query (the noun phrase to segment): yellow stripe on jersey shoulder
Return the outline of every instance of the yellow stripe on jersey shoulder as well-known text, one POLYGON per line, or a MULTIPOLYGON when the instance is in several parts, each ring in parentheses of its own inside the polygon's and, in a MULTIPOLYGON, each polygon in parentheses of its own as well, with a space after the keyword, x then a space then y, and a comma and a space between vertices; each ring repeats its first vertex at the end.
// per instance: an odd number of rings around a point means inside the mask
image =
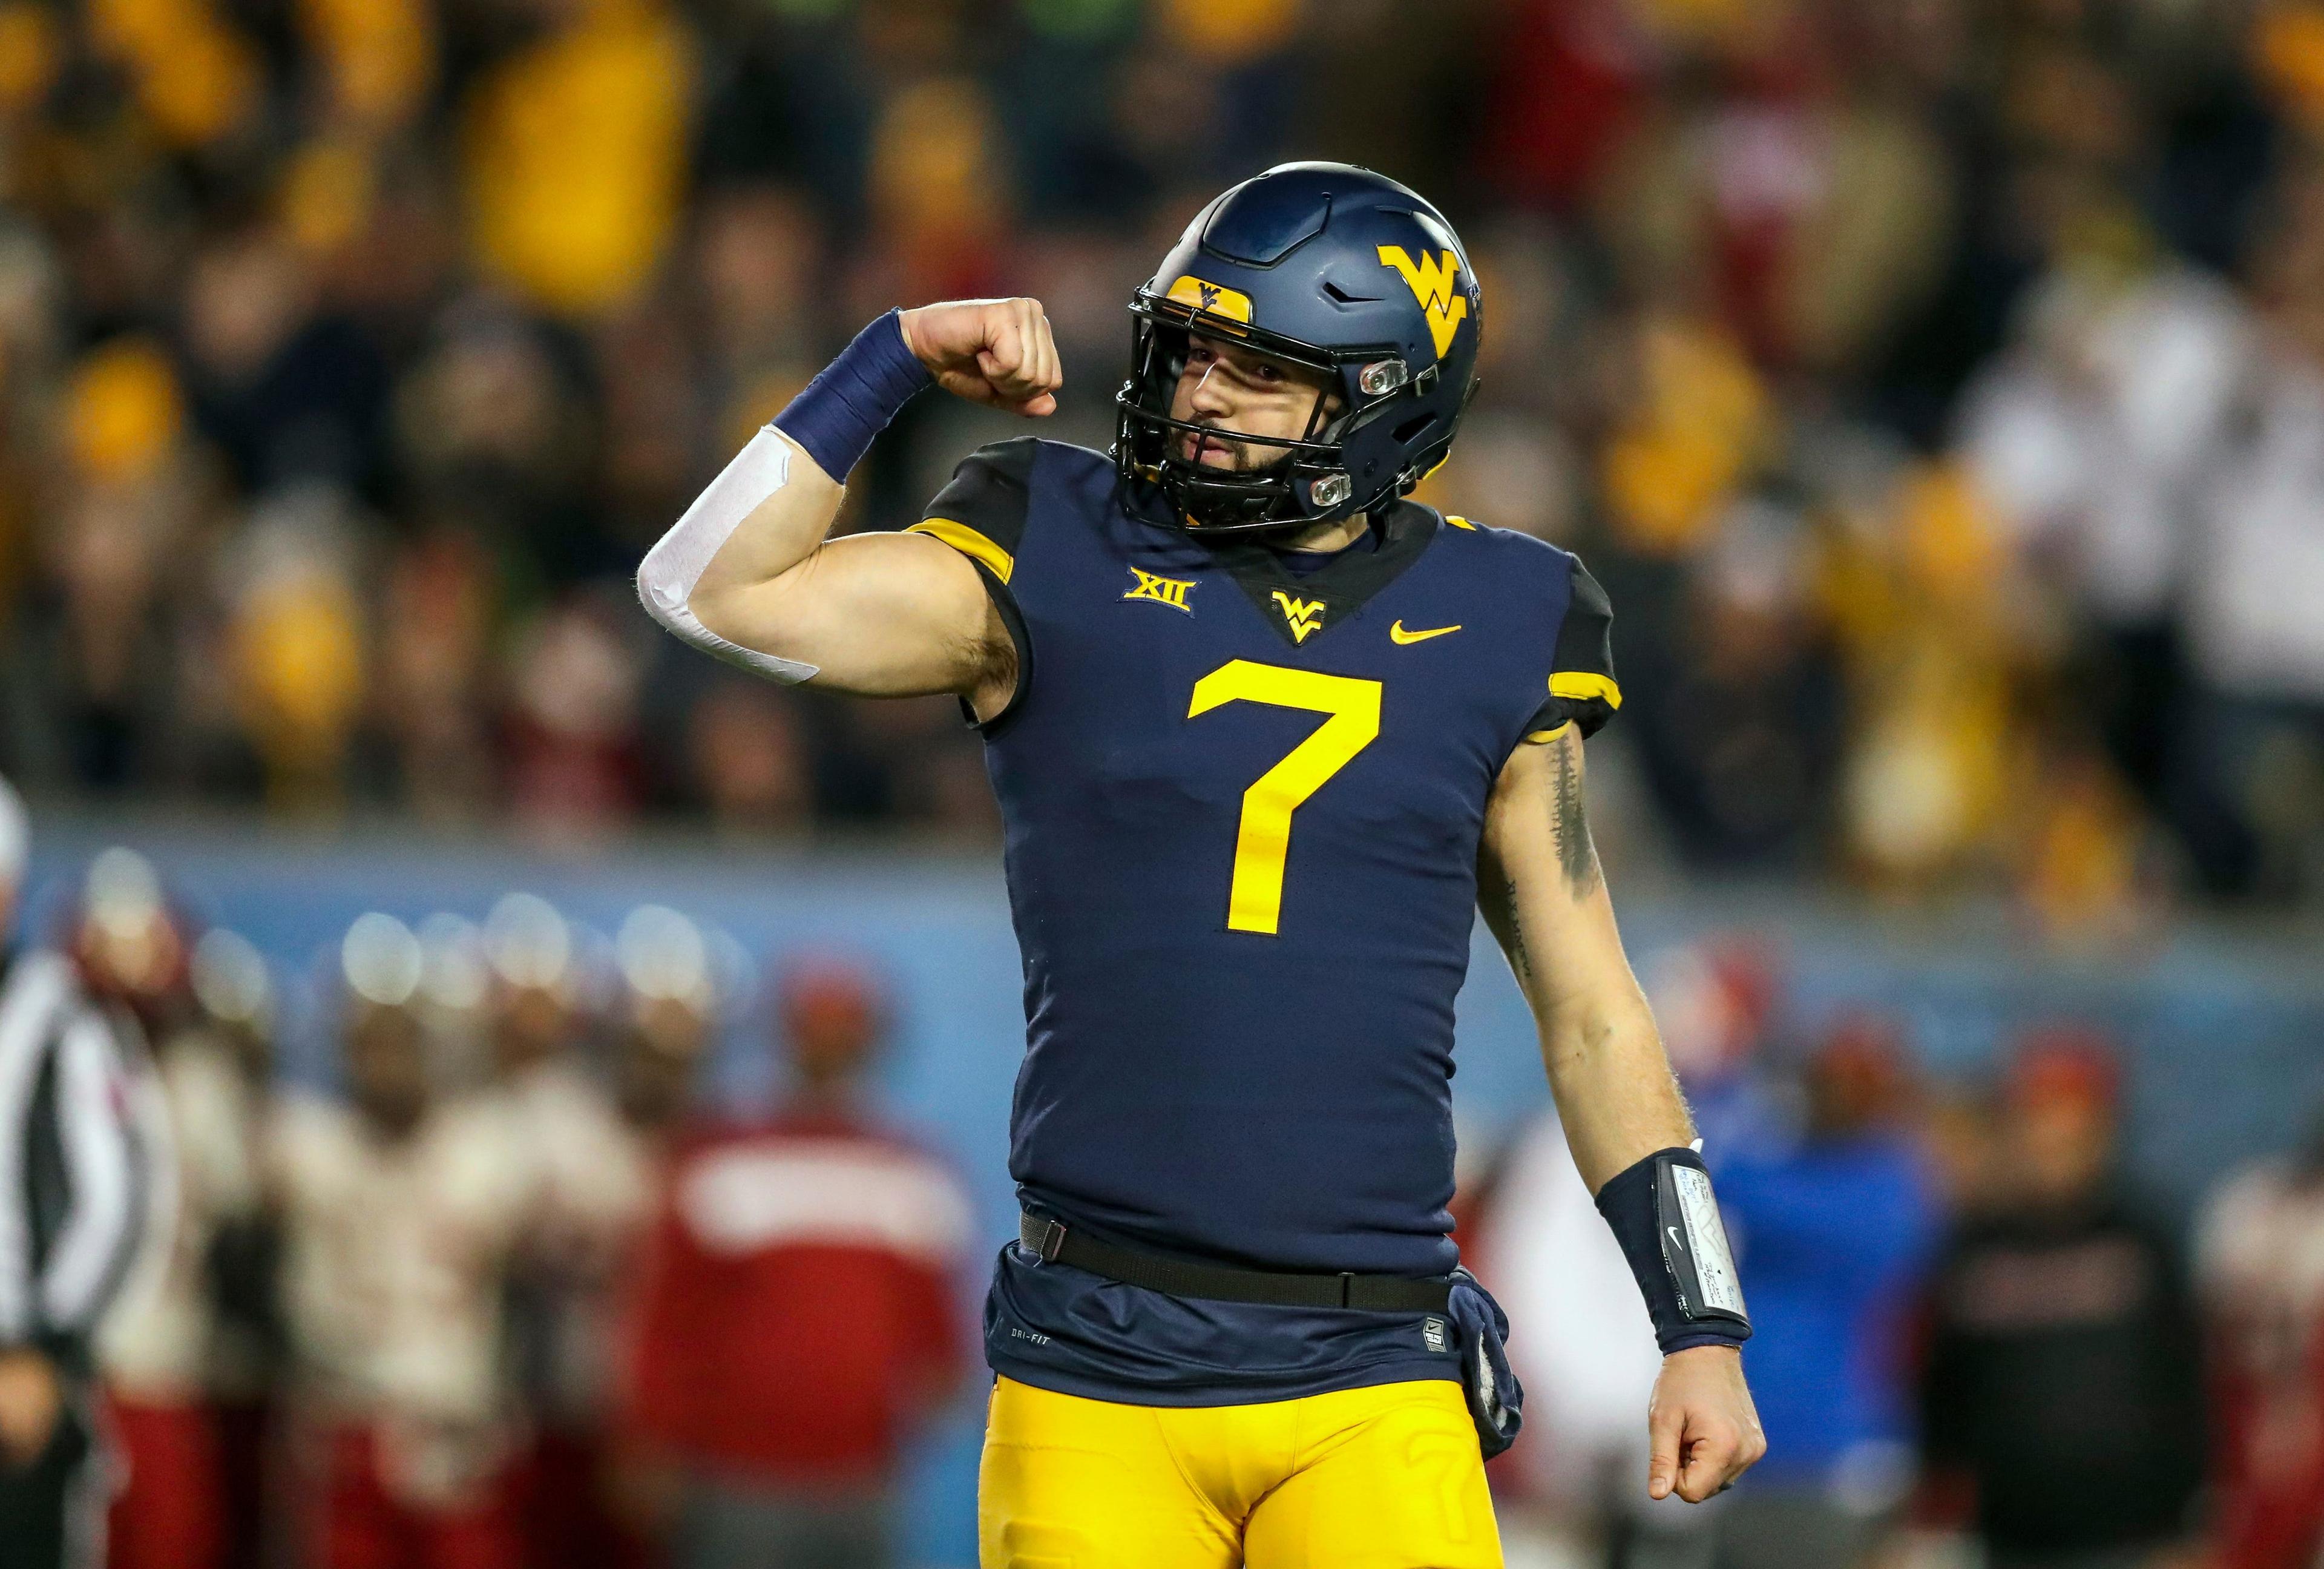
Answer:
POLYGON ((1443 521, 1453 527, 1469 531, 1476 531, 1478 526, 1463 517, 1445 513, 1443 521))
POLYGON ((1548 689, 1553 697, 1575 700, 1603 699, 1610 708, 1619 709, 1622 700, 1618 685, 1610 677, 1587 672, 1557 672, 1548 678, 1548 689))
POLYGON ((928 518, 909 527, 904 531, 927 533, 985 565, 1004 585, 1010 581, 1013 569, 1013 556, 977 531, 961 522, 943 518, 928 518))

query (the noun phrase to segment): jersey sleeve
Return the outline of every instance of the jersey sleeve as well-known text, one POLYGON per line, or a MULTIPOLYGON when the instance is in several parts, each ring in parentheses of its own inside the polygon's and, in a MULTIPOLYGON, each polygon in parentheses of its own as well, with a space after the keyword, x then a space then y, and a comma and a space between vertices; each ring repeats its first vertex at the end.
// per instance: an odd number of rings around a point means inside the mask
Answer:
POLYGON ((1032 678, 1033 651, 1023 617, 1010 585, 1028 511, 1031 473, 1038 449, 1038 438, 1028 438, 987 445, 966 457, 928 505, 922 520, 905 530, 929 535, 962 553, 974 565, 1016 648, 1019 664, 1017 692, 1006 708, 982 726, 988 731, 1019 706, 1032 678))
POLYGON ((1546 682, 1547 694, 1526 728, 1526 740, 1536 743, 1550 742, 1572 724, 1585 739, 1600 730, 1620 706, 1622 696, 1615 677, 1610 644, 1611 608, 1605 592, 1576 557, 1567 556, 1571 572, 1567 605, 1555 635, 1546 682))

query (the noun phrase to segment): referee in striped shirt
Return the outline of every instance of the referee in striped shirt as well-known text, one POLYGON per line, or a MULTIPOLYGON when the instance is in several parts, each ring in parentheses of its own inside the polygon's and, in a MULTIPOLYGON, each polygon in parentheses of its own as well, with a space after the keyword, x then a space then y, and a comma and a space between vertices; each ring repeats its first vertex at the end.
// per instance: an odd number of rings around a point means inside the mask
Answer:
POLYGON ((129 1030, 88 1001, 61 955, 18 947, 14 939, 29 834, 22 801, 0 780, 0 1563, 11 1569, 91 1569, 101 1561, 109 1478, 95 1418, 91 1333, 129 1269, 153 1204, 152 1094, 129 1030))

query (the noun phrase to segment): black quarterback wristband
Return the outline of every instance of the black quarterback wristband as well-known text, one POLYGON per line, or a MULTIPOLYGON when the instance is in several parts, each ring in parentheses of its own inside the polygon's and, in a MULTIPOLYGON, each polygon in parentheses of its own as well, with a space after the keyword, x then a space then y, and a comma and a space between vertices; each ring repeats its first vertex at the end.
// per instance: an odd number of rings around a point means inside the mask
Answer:
POLYGON ((1646 1157, 1609 1181, 1599 1193, 1595 1203, 1611 1228, 1640 1287, 1664 1354, 1703 1345, 1741 1345, 1752 1331, 1707 1169, 1700 1156, 1691 1149, 1673 1147, 1646 1157))

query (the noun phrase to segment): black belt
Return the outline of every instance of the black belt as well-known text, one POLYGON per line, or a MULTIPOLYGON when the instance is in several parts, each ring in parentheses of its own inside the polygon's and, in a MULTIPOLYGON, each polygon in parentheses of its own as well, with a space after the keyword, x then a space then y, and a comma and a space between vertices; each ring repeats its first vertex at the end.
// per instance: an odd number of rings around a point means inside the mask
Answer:
POLYGON ((1450 1282, 1376 1275, 1270 1272, 1180 1261, 1119 1248, 1089 1237, 1060 1223, 1024 1212, 1020 1214, 1020 1243, 1046 1262, 1060 1262, 1134 1286, 1185 1297, 1258 1305, 1405 1312, 1446 1312, 1450 1282))

